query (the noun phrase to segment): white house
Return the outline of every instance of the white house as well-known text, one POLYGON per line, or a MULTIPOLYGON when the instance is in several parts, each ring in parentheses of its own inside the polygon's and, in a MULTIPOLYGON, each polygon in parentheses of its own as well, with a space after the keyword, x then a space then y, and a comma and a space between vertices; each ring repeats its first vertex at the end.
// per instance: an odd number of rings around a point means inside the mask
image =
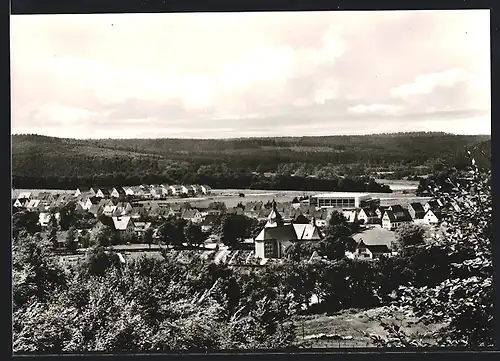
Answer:
MULTIPOLYGON (((51 218, 51 214, 48 212, 41 212, 39 215, 39 224, 43 227, 49 226, 48 225, 48 224, 51 218)), ((60 213, 59 212, 55 214, 55 218, 59 221, 60 217, 60 213)))
POLYGON ((379 222, 379 219, 375 210, 368 208, 363 208, 361 209, 360 209, 358 214, 357 216, 358 220, 360 220, 364 221, 364 224, 374 224, 379 222))
POLYGON ((442 219, 442 215, 439 211, 430 209, 425 213, 424 218, 424 222, 428 224, 439 224, 442 219))
POLYGON ((115 229, 122 234, 135 232, 134 231, 134 224, 131 218, 132 217, 112 217, 113 222, 114 226, 115 229))
POLYGON ((365 259, 376 259, 383 255, 391 257, 391 249, 385 244, 367 244, 365 241, 361 240, 359 244, 358 244, 354 253, 354 258, 365 259))
POLYGON ((133 222, 134 226, 134 232, 139 236, 144 234, 151 226, 151 222, 133 222))
POLYGON ((200 212, 196 209, 189 209, 183 211, 181 217, 182 218, 186 220, 190 221, 194 223, 199 223, 203 222, 203 218, 200 212))
POLYGON ((103 198, 109 197, 110 193, 108 189, 103 188, 99 188, 96 193, 96 197, 103 198))
POLYGON ((120 186, 113 188, 110 194, 111 197, 115 198, 119 198, 125 196, 126 194, 125 190, 120 186))
POLYGON ((211 187, 207 185, 202 185, 200 186, 203 194, 210 194, 211 192, 211 187))
POLYGON ((30 211, 35 211, 39 209, 40 204, 40 200, 36 199, 31 199, 27 205, 26 208, 30 211))
POLYGON ((402 209, 404 210, 399 212, 394 212, 390 210, 386 210, 382 218, 382 228, 389 230, 394 230, 400 227, 405 224, 411 223, 412 219, 410 215, 406 209, 402 209))

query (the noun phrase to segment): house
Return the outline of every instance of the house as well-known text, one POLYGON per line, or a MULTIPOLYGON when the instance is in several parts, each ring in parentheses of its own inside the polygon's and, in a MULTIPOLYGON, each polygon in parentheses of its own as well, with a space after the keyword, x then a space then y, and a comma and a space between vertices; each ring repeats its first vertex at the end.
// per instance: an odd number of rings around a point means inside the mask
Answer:
POLYGON ((25 208, 28 204, 30 201, 29 199, 25 198, 20 198, 16 199, 13 205, 15 207, 21 208, 25 208))
POLYGON ((134 232, 139 236, 141 236, 150 228, 152 223, 150 222, 133 222, 134 226, 134 232))
POLYGON ((110 196, 114 198, 122 198, 126 196, 126 192, 125 191, 121 186, 117 186, 112 189, 110 193, 110 196))
POLYGON ((126 216, 124 217, 112 217, 113 224, 116 231, 123 235, 129 233, 133 233, 134 231, 134 224, 131 218, 131 217, 126 216))
POLYGON ((377 259, 383 256, 391 256, 391 251, 390 247, 386 244, 368 244, 362 239, 358 244, 354 253, 355 258, 362 259, 377 259))
POLYGON ((32 193, 30 192, 20 192, 17 198, 18 199, 31 199, 32 195, 32 193))
POLYGON ((375 224, 379 223, 380 220, 376 213, 374 209, 370 208, 361 208, 357 216, 357 219, 364 222, 364 224, 375 224))
POLYGON ((151 188, 151 196, 156 199, 160 199, 163 198, 164 194, 163 188, 159 186, 156 186, 151 188))
MULTIPOLYGON (((39 215, 39 222, 40 226, 45 227, 47 227, 52 216, 51 213, 47 212, 41 212, 39 215)), ((54 214, 57 221, 59 221, 60 217, 60 213, 59 212, 54 214)))
POLYGON ((314 224, 318 227, 322 228, 327 226, 328 221, 329 217, 329 214, 326 209, 325 209, 314 212, 312 219, 313 218, 314 220, 314 224))
POLYGON ((104 206, 103 211, 102 213, 106 216, 108 217, 112 217, 116 209, 116 205, 113 204, 113 203, 109 203, 104 206))
POLYGON ((294 217, 292 221, 293 224, 309 224, 310 222, 310 220, 305 216, 301 213, 300 213, 294 217))
POLYGON ((405 224, 411 223, 412 219, 410 215, 406 209, 402 209, 404 210, 396 212, 390 210, 386 210, 382 218, 382 228, 389 230, 394 230, 400 227, 405 224))
POLYGON ((274 202, 266 224, 254 241, 255 246, 255 256, 263 260, 271 258, 282 258, 287 247, 295 242, 306 241, 320 241, 322 238, 322 234, 316 226, 309 224, 285 224, 281 215, 276 208, 276 203, 274 202))
POLYGON ((376 208, 375 211, 379 219, 383 219, 382 218, 385 212, 388 208, 387 206, 380 206, 376 208))
POLYGON ((206 195, 207 194, 211 194, 211 187, 207 185, 201 185, 200 188, 201 186, 202 193, 206 195))
POLYGON ((392 205, 387 208, 387 210, 389 210, 393 212, 394 213, 399 213, 403 211, 404 209, 405 208, 398 204, 394 204, 396 205, 392 205))
POLYGON ((114 212, 114 213, 116 216, 121 215, 125 215, 129 214, 132 210, 133 209, 132 205, 128 202, 119 202, 116 204, 116 208, 114 212))
POLYGON ((192 189, 190 186, 186 186, 182 185, 180 186, 181 188, 181 193, 184 195, 189 195, 193 194, 192 189))
POLYGON ((72 195, 65 193, 64 193, 60 195, 59 196, 56 201, 55 200, 56 205, 60 205, 61 206, 66 204, 72 200, 72 195))
POLYGON ((200 185, 191 185, 192 191, 193 189, 193 194, 195 195, 202 194, 203 192, 200 185))
POLYGON ((170 185, 169 188, 169 194, 173 195, 174 196, 178 196, 182 194, 183 190, 182 191, 182 186, 178 185, 170 185))
POLYGON ((98 206, 100 201, 100 199, 96 197, 86 197, 85 199, 78 202, 84 210, 88 210, 94 205, 98 206))
POLYGON ((218 220, 218 216, 216 215, 207 215, 203 221, 202 222, 201 227, 203 232, 207 232, 210 231, 217 221, 218 220))
POLYGON ((357 220, 358 210, 356 209, 352 209, 348 210, 344 210, 343 209, 342 214, 346 219, 348 223, 353 223, 357 220))
POLYGON ((427 213, 429 209, 435 210, 439 210, 441 207, 440 202, 439 202, 436 200, 429 200, 424 206, 424 211, 427 213))
POLYGON ((134 206, 129 214, 131 218, 136 219, 140 219, 140 218, 145 216, 148 214, 147 210, 143 207, 134 206))
POLYGON ((109 189, 105 188, 99 188, 96 193, 96 197, 103 198, 108 198, 110 196, 110 192, 109 189))
POLYGON ((166 184, 162 184, 160 187, 162 191, 162 195, 166 197, 172 195, 171 191, 170 186, 166 184))
POLYGON ((94 189, 89 187, 81 187, 77 188, 74 194, 75 197, 77 197, 84 194, 88 194, 92 196, 96 196, 96 193, 94 189))
POLYGON ((88 212, 92 214, 96 217, 103 213, 103 208, 98 205, 100 204, 92 204, 92 205, 88 210, 88 212))
POLYGON ((432 225, 438 224, 442 221, 443 217, 443 214, 438 210, 429 209, 425 214, 423 219, 425 223, 432 225))
POLYGON ((27 205, 26 204, 26 208, 30 211, 38 211, 40 206, 40 200, 38 199, 31 199, 27 205))
POLYGON ((194 223, 201 223, 203 220, 203 218, 198 210, 194 209, 187 209, 182 212, 181 217, 182 218, 186 220, 190 221, 194 223))
POLYGON ((413 219, 423 219, 426 212, 425 212, 424 208, 421 203, 417 202, 412 202, 408 204, 408 211, 413 219))

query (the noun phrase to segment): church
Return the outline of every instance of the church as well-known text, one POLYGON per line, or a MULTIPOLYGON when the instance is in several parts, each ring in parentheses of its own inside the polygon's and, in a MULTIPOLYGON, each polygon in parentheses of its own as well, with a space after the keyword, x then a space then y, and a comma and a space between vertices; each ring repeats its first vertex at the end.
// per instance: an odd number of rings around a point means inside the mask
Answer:
POLYGON ((284 223, 283 218, 276 208, 276 202, 273 200, 273 207, 271 213, 269 214, 267 223, 255 239, 255 257, 262 259, 273 258, 282 258, 286 248, 294 242, 307 241, 320 241, 323 237, 320 230, 316 225, 315 219, 312 220, 312 224, 298 224, 284 223))

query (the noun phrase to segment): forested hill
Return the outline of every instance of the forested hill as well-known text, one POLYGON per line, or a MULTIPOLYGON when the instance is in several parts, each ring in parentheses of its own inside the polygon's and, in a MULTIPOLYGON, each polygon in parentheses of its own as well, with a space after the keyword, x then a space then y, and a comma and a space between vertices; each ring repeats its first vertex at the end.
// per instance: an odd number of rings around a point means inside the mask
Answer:
POLYGON ((66 139, 36 135, 12 135, 12 169, 14 186, 18 188, 55 187, 72 188, 76 183, 95 184, 130 184, 166 182, 182 182, 207 183, 215 187, 255 188, 298 187, 302 185, 305 189, 318 186, 317 182, 328 180, 339 180, 338 175, 353 178, 378 172, 402 172, 408 175, 429 170, 436 164, 444 161, 448 164, 459 166, 467 164, 464 156, 465 148, 480 144, 491 144, 491 136, 469 136, 440 133, 401 133, 355 136, 297 137, 269 138, 211 139, 111 139, 89 140, 66 139), (282 177, 270 178, 267 172, 271 172, 282 177), (310 183, 299 184, 306 180, 310 183))

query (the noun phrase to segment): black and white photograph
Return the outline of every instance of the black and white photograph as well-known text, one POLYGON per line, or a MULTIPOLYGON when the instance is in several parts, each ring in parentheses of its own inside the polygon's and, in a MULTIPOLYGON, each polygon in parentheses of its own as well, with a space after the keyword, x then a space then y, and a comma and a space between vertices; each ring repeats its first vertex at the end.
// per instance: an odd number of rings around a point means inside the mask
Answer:
POLYGON ((12 214, 12 354, 142 354, 246 352, 364 351, 449 349, 486 350, 494 347, 491 162, 491 109, 490 10, 397 10, 391 11, 291 11, 21 15, 10 15, 12 214))

